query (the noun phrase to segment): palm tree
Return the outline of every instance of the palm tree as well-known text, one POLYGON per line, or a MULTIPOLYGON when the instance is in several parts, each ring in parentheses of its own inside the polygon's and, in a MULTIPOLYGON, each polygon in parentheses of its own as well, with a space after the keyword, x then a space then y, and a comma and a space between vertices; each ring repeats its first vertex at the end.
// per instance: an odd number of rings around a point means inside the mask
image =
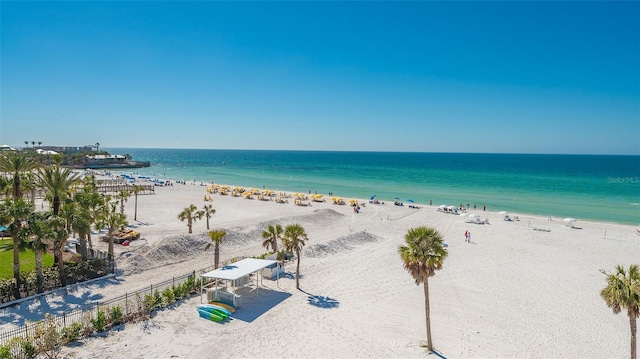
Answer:
POLYGON ((72 226, 78 233, 80 245, 80 251, 84 261, 88 258, 88 248, 92 249, 91 236, 91 225, 96 222, 97 216, 97 209, 103 204, 102 197, 91 184, 92 183, 85 178, 83 186, 80 191, 74 194, 73 201, 76 205, 76 212, 72 222, 72 226))
POLYGON ((404 263, 404 267, 411 275, 414 278, 416 285, 424 284, 425 308, 427 335, 427 343, 429 351, 433 351, 433 347, 431 335, 428 278, 434 276, 436 270, 442 269, 443 263, 448 254, 443 242, 443 237, 437 230, 427 227, 417 227, 409 230, 405 237, 406 246, 400 246, 398 251, 404 263))
POLYGON ((607 273, 603 271, 601 272, 607 276, 607 286, 601 290, 600 295, 615 314, 620 313, 622 308, 626 308, 630 323, 631 335, 631 359, 636 359, 637 355, 637 347, 636 343, 637 327, 636 320, 640 315, 640 266, 631 264, 627 273, 624 267, 617 265, 615 273, 607 273))
POLYGON ((32 213, 27 220, 27 228, 26 233, 28 245, 33 249, 35 257, 36 283, 38 293, 43 293, 43 280, 42 261, 43 253, 45 253, 51 240, 55 237, 55 233, 52 229, 51 225, 48 221, 48 215, 45 213, 39 212, 41 213, 32 213))
POLYGON ((116 196, 120 203, 120 213, 124 213, 124 205, 128 199, 131 195, 131 194, 129 191, 123 190, 119 192, 118 193, 116 196))
POLYGON ((0 155, 0 172, 5 172, 11 174, 13 181, 13 196, 14 200, 19 198, 22 196, 21 183, 21 177, 23 173, 27 173, 37 168, 38 164, 32 157, 28 157, 14 153, 9 153, 5 152, 0 155))
POLYGON ((201 219, 204 213, 202 211, 198 211, 195 205, 191 204, 190 206, 185 208, 178 216, 179 220, 184 222, 186 219, 188 228, 188 233, 191 234, 192 232, 192 228, 193 224, 196 220, 201 219))
POLYGON ((113 261, 114 255, 114 235, 116 230, 121 230, 127 225, 126 216, 121 213, 117 213, 116 208, 117 203, 108 200, 105 204, 101 209, 101 214, 97 222, 97 226, 100 228, 108 228, 108 254, 113 261))
POLYGON ((133 193, 135 197, 134 214, 134 221, 137 221, 137 209, 138 195, 143 189, 143 187, 139 185, 135 185, 134 183, 133 188, 133 193))
POLYGON ((208 250, 213 244, 214 248, 214 269, 218 269, 220 254, 220 248, 219 250, 220 245, 223 241, 226 235, 226 231, 222 230, 215 230, 208 232, 211 242, 206 245, 204 251, 208 250))
POLYGON ((285 248, 288 252, 295 252, 297 258, 296 275, 296 288, 299 289, 300 256, 300 252, 305 245, 305 241, 308 240, 307 235, 304 229, 301 225, 297 224, 292 224, 285 227, 283 241, 285 248))
POLYGON ((20 261, 19 254, 21 247, 22 238, 19 234, 24 225, 24 220, 28 217, 31 212, 31 207, 27 202, 20 198, 15 200, 5 199, 3 203, 0 206, 0 223, 6 224, 13 239, 13 269, 16 285, 14 289, 14 295, 15 299, 19 299, 21 297, 20 292, 21 279, 20 274, 20 261))
POLYGON ((37 142, 39 146, 41 146, 43 142, 41 141, 39 141, 37 142))
MULTIPOLYGON (((101 209, 104 205, 106 200, 105 196, 100 194, 94 181, 95 179, 93 175, 84 177, 84 183, 78 197, 77 194, 74 198, 79 204, 83 211, 87 211, 89 213, 90 223, 96 223, 100 216, 101 209)), ((93 250, 91 234, 91 230, 87 234, 88 248, 93 250)))
POLYGON ((67 201, 63 206, 61 212, 65 214, 63 217, 67 219, 68 226, 73 232, 78 234, 78 237, 80 246, 79 250, 83 260, 88 260, 87 245, 87 237, 90 232, 92 220, 91 213, 84 202, 83 193, 80 192, 75 194, 72 201, 67 201))
POLYGON ((59 276, 62 286, 66 286, 66 281, 63 257, 63 247, 69 235, 69 233, 66 220, 62 217, 58 215, 51 214, 47 220, 47 224, 52 232, 54 258, 58 268, 59 276))
POLYGON ((36 142, 37 141, 31 141, 32 147, 34 147, 36 142))
POLYGON ((274 253, 277 253, 277 247, 278 239, 282 238, 283 231, 282 226, 279 224, 274 225, 269 225, 267 230, 262 232, 262 236, 264 240, 262 244, 267 250, 270 245, 274 253))
POLYGON ((29 141, 24 141, 25 144, 28 148, 29 141))
POLYGON ((63 168, 58 165, 41 168, 38 174, 40 185, 48 191, 48 196, 52 203, 52 212, 54 216, 58 216, 62 200, 66 198, 74 185, 80 181, 79 175, 73 173, 71 169, 67 168, 63 168))
POLYGON ((204 217, 206 218, 206 227, 208 231, 210 228, 210 219, 216 212, 216 210, 212 208, 212 205, 204 205, 202 212, 204 217))
POLYGON ((41 168, 37 174, 40 186, 48 191, 47 197, 52 204, 52 218, 50 222, 55 224, 56 237, 54 241, 54 253, 55 261, 58 265, 62 285, 66 285, 64 273, 63 248, 69 232, 67 228, 67 223, 63 218, 59 218, 60 210, 62 203, 69 195, 75 184, 80 181, 79 175, 73 173, 71 169, 67 168, 63 168, 58 164, 41 168))
POLYGON ((36 211, 35 210, 35 203, 36 193, 38 186, 36 179, 36 175, 32 172, 27 172, 24 176, 21 182, 21 190, 30 192, 32 210, 36 211))
POLYGON ((96 144, 95 142, 96 152, 99 152, 100 143, 98 141, 96 144))

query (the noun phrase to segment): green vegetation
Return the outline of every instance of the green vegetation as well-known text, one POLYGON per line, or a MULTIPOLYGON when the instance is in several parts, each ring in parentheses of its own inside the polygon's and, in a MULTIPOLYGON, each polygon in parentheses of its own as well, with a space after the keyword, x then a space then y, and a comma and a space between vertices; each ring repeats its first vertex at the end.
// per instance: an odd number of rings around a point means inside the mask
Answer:
MULTIPOLYGON (((10 264, 13 260, 13 240, 9 237, 8 239, 0 240, 0 263, 4 263, 0 267, 0 280, 13 278, 13 270, 10 264)), ((20 257, 21 273, 25 274, 25 275, 33 271, 35 267, 35 256, 33 250, 27 249, 19 253, 20 257)), ((53 267, 53 256, 47 253, 43 255, 43 267, 53 267)))

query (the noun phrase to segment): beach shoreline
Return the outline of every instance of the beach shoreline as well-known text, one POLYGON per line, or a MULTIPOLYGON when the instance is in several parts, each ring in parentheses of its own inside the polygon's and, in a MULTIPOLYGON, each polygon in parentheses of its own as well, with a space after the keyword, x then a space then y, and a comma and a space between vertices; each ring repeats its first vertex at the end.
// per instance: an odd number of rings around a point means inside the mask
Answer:
MULTIPOLYGON (((267 357, 423 357, 426 351, 419 345, 425 338, 423 293, 403 267, 396 251, 408 229, 422 225, 432 226, 443 234, 450 253, 442 269, 430 281, 432 329, 435 347, 446 357, 586 357, 626 357, 628 349, 628 317, 614 314, 599 297, 599 291, 606 283, 600 269, 611 271, 617 264, 632 265, 640 252, 640 240, 636 226, 578 220, 571 229, 561 220, 549 221, 546 217, 518 214, 520 221, 505 222, 497 211, 476 211, 491 224, 465 223, 465 217, 436 212, 436 207, 412 202, 421 209, 369 203, 366 199, 358 214, 348 206, 316 201, 305 207, 260 200, 210 194, 212 201, 204 201, 208 184, 158 186, 153 194, 138 196, 138 222, 131 224, 145 239, 126 247, 115 245, 120 273, 118 279, 78 286, 64 296, 50 296, 2 311, 0 331, 35 318, 44 311, 56 312, 141 289, 149 284, 213 265, 213 253, 203 251, 206 229, 205 220, 195 222, 192 235, 187 235, 187 225, 176 218, 180 211, 191 204, 211 204, 216 211, 210 222, 211 229, 226 229, 232 240, 221 247, 221 258, 265 254, 260 233, 270 223, 300 223, 310 236, 301 259, 301 291, 295 290, 295 263, 286 264, 287 275, 276 283, 265 280, 264 302, 247 297, 244 313, 224 326, 198 318, 195 308, 201 297, 194 297, 155 314, 149 322, 128 324, 102 337, 84 339, 63 349, 63 356, 74 358, 145 357, 209 358, 258 356, 267 357), (464 231, 472 232, 472 243, 464 242, 464 231), (196 243, 193 247, 179 247, 179 243, 196 243)), ((124 206, 129 219, 133 218, 133 197, 124 206)), ((106 246, 105 242, 93 242, 97 247, 106 246)))

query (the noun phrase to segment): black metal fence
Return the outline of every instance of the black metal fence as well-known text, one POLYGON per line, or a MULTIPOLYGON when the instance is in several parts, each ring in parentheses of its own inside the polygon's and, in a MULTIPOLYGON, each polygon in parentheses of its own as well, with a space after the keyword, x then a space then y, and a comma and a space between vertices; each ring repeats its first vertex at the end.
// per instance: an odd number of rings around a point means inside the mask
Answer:
MULTIPOLYGON (((209 271, 214 270, 214 266, 210 266, 178 276, 172 278, 149 286, 136 291, 119 296, 100 302, 96 302, 80 308, 59 315, 51 316, 59 331, 75 323, 80 323, 85 327, 89 326, 92 319, 95 319, 99 310, 108 311, 115 307, 120 307, 125 318, 139 311, 141 305, 140 301, 145 299, 146 296, 153 296, 156 292, 161 293, 166 289, 178 286, 193 277, 194 281, 200 275, 209 271)), ((31 322, 16 328, 0 332, 0 345, 7 345, 14 338, 19 337, 28 338, 33 337, 39 322, 31 322)), ((236 257, 219 263, 221 267, 239 260, 246 257, 236 257)))
MULTIPOLYGON (((124 317, 128 317, 134 314, 138 313, 140 303, 147 295, 152 296, 156 291, 161 293, 167 288, 172 288, 179 285, 193 277, 195 280, 196 271, 172 278, 149 286, 134 292, 115 297, 102 302, 96 302, 75 310, 56 315, 51 317, 60 331, 74 323, 82 323, 84 328, 90 324, 92 319, 95 319, 99 310, 108 311, 115 307, 120 307, 124 317)), ((8 345, 10 340, 16 337, 20 337, 29 338, 34 336, 39 322, 29 322, 17 328, 7 330, 0 333, 0 345, 8 345)))

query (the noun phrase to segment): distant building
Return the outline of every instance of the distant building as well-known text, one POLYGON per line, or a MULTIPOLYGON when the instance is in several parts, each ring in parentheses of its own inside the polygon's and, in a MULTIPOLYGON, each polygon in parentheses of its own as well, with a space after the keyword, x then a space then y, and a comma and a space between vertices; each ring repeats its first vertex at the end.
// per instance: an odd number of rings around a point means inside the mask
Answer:
POLYGON ((135 168, 150 167, 150 161, 132 161, 131 156, 127 155, 112 155, 108 154, 106 155, 86 155, 84 160, 84 164, 73 166, 76 168, 135 168))
POLYGON ((105 167, 121 165, 129 165, 129 157, 122 155, 86 155, 85 158, 85 165, 88 166, 105 167))
POLYGON ((59 153, 64 153, 68 154, 77 153, 92 152, 95 146, 90 145, 80 146, 81 147, 73 146, 35 146, 32 148, 45 151, 53 151, 59 153))

